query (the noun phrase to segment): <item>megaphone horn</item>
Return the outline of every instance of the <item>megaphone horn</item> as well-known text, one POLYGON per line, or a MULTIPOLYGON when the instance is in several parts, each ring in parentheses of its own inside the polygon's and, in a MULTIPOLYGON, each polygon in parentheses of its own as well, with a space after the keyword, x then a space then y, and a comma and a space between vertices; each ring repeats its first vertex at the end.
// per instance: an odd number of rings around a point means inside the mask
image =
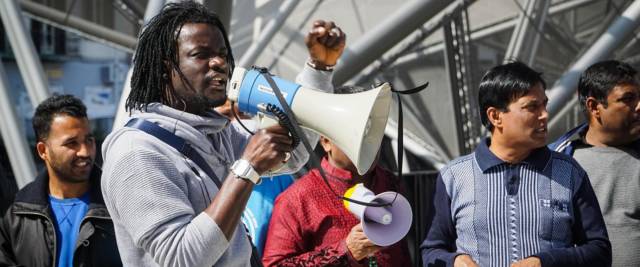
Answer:
MULTIPOLYGON (((389 113, 391 101, 391 87, 387 82, 378 87, 364 92, 351 94, 331 94, 303 87, 297 84, 276 77, 272 77, 294 114, 300 126, 324 136, 337 145, 355 165, 358 173, 362 175, 368 171, 375 159, 382 140, 389 113)), ((237 102, 240 110, 250 114, 261 114, 260 108, 267 104, 271 104, 282 108, 271 87, 264 77, 261 71, 254 69, 248 70, 236 66, 226 93, 230 101, 237 102)))
POLYGON ((354 199, 363 202, 369 202, 390 203, 390 206, 379 207, 365 206, 345 200, 343 201, 344 207, 361 220, 364 232, 368 239, 378 246, 388 246, 396 243, 406 236, 411 226, 412 220, 412 213, 410 204, 405 197, 395 192, 389 191, 376 195, 360 183, 347 190, 344 195, 347 198, 354 199))

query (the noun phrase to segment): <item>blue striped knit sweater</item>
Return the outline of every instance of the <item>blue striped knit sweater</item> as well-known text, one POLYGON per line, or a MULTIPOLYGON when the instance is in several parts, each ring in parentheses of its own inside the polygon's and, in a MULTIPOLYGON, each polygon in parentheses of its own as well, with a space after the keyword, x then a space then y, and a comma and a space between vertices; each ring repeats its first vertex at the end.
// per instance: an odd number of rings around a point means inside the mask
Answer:
POLYGON ((611 261, 611 249, 603 219, 594 192, 584 171, 572 158, 549 150, 545 147, 534 150, 525 160, 518 164, 509 164, 496 157, 483 141, 473 153, 454 160, 441 170, 438 178, 434 202, 435 214, 431 228, 422 246, 423 261, 425 266, 452 266, 456 255, 468 254, 481 266, 508 266, 512 263, 530 256, 538 256, 544 266, 609 266, 611 261))

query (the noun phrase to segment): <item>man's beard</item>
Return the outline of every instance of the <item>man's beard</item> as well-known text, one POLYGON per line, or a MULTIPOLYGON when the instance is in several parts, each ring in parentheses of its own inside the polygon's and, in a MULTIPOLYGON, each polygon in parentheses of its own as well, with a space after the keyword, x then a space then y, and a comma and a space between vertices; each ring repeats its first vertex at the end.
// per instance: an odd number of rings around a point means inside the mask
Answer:
POLYGON ((220 99, 211 99, 201 94, 186 96, 181 96, 188 107, 187 110, 193 110, 199 115, 203 115, 208 112, 212 110, 216 107, 224 105, 227 99, 226 95, 220 99))
MULTIPOLYGON (((61 162, 55 154, 51 153, 50 156, 51 160, 49 163, 52 169, 55 173, 58 178, 64 182, 71 183, 82 183, 87 182, 90 176, 91 170, 84 176, 79 177, 74 174, 73 170, 73 161, 68 163, 61 162)), ((93 166, 93 159, 90 164, 93 166)))

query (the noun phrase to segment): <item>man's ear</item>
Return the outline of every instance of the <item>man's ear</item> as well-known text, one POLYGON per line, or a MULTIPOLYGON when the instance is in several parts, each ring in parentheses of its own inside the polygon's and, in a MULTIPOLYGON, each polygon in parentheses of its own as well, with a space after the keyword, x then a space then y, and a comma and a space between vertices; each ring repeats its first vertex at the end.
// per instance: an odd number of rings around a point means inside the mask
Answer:
POLYGON ((324 136, 320 136, 320 143, 326 153, 329 153, 331 151, 332 145, 331 141, 325 137, 324 136))
POLYGON ((496 108, 494 107, 490 107, 486 110, 488 121, 492 124, 494 128, 502 128, 502 123, 501 116, 502 112, 496 108))
POLYGON ((39 157, 44 161, 46 161, 48 156, 47 155, 46 150, 47 152, 47 147, 45 143, 42 141, 38 141, 36 144, 36 149, 39 157))
POLYGON ((593 97, 588 97, 585 102, 585 107, 590 116, 596 119, 600 119, 600 111, 598 108, 599 102, 593 97))

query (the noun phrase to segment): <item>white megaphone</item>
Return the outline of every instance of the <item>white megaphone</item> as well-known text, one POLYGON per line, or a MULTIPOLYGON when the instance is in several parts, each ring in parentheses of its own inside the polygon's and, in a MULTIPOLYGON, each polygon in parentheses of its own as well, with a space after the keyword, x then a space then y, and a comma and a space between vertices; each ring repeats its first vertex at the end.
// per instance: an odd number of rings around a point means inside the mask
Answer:
POLYGON ((365 234, 370 241, 379 246, 388 246, 396 243, 406 236, 411 226, 412 220, 412 212, 410 204, 405 197, 395 192, 389 191, 375 195, 361 183, 360 183, 348 189, 345 193, 344 197, 367 203, 390 203, 390 206, 378 207, 366 206, 351 202, 347 200, 343 200, 344 207, 361 220, 362 226, 365 234))
MULTIPOLYGON (((359 93, 349 94, 331 94, 303 87, 297 84, 272 76, 283 96, 293 112, 300 126, 324 136, 340 147, 354 164, 359 174, 363 174, 368 171, 375 159, 383 137, 391 102, 391 86, 386 83, 374 89, 359 93)), ((264 70, 252 69, 247 69, 236 67, 227 89, 227 96, 230 101, 237 102, 240 111, 255 115, 265 112, 260 109, 269 103, 283 109, 270 85, 263 76, 264 70)))

